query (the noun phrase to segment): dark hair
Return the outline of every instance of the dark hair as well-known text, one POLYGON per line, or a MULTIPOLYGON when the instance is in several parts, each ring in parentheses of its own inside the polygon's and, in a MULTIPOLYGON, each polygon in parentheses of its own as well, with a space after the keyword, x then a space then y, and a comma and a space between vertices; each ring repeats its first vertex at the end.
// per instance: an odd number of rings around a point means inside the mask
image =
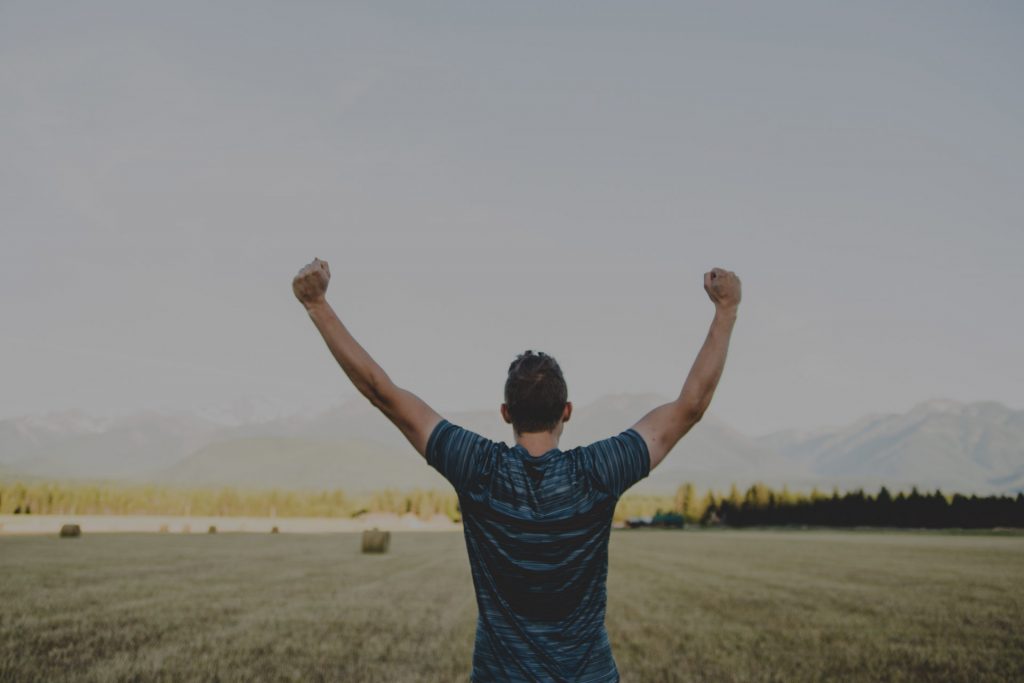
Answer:
POLYGON ((517 356, 510 366, 504 392, 505 399, 514 429, 518 433, 550 431, 557 425, 568 399, 567 386, 560 367, 554 358, 542 352, 527 351, 517 356))

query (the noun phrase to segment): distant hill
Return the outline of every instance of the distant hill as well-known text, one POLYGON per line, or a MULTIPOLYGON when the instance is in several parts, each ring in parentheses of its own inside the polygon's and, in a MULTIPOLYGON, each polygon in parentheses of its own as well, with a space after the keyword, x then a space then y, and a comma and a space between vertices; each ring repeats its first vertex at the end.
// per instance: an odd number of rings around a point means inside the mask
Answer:
POLYGON ((812 472, 821 483, 847 488, 853 486, 903 488, 942 489, 946 491, 981 492, 1024 491, 1024 411, 1014 411, 996 402, 963 403, 936 400, 922 403, 903 414, 869 416, 844 427, 805 433, 792 431, 773 434, 758 440, 762 445, 781 454, 792 462, 812 472))
POLYGON ((143 478, 180 460, 220 435, 229 432, 228 428, 195 416, 145 413, 119 419, 99 420, 80 413, 69 412, 39 417, 35 416, 0 420, 0 464, 6 465, 9 471, 36 477, 108 479, 143 478))
MULTIPOLYGON (((419 458, 396 429, 373 408, 361 400, 350 402, 308 420, 292 419, 248 426, 238 431, 239 438, 210 444, 168 470, 153 475, 161 482, 194 485, 205 483, 214 485, 277 486, 289 488, 338 487, 353 490, 369 490, 387 487, 445 487, 445 481, 419 458)), ((710 417, 697 426, 657 470, 633 490, 642 493, 673 493, 682 480, 698 481, 705 486, 727 487, 732 482, 750 483, 761 480, 779 484, 808 476, 773 453, 710 417)), ((564 448, 586 444, 622 432, 665 399, 655 395, 619 395, 606 397, 575 411, 562 436, 564 448)), ((496 407, 493 411, 455 412, 446 417, 452 422, 497 441, 512 442, 511 427, 503 422, 496 407)))
MULTIPOLYGON (((353 492, 386 488, 443 488, 447 484, 414 452, 399 432, 363 399, 357 398, 319 414, 232 425, 195 416, 148 413, 112 420, 99 420, 76 412, 0 420, 0 476, 6 478, 113 479, 193 486, 231 485, 258 488, 342 488, 353 492)), ((1024 411, 1014 411, 998 403, 959 403, 931 400, 903 414, 869 416, 844 427, 807 432, 787 431, 752 439, 709 415, 696 426, 653 473, 632 490, 638 493, 671 493, 684 481, 718 489, 761 481, 794 489, 867 487, 918 488, 980 493, 1024 491, 1024 411)), ((648 394, 611 395, 576 408, 560 442, 566 450, 624 431, 665 398, 648 394)), ((447 413, 448 420, 498 441, 512 442, 511 426, 502 423, 496 406, 488 410, 447 413)))
POLYGON ((155 476, 160 483, 193 487, 216 486, 233 486, 247 488, 317 489, 341 489, 354 493, 393 488, 403 489, 420 488, 443 489, 447 484, 443 477, 425 464, 411 448, 397 449, 374 442, 355 440, 315 440, 293 437, 249 437, 211 444, 202 448, 187 458, 155 476))

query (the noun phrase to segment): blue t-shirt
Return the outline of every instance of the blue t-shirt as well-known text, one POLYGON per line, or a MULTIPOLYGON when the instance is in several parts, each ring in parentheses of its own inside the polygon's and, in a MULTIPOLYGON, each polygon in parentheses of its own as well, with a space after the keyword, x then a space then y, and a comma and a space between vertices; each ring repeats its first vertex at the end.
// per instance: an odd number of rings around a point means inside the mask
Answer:
POLYGON ((554 449, 534 458, 523 446, 497 443, 442 419, 432 432, 425 451, 428 463, 446 477, 458 494, 479 612, 474 651, 472 680, 480 683, 496 681, 565 681, 599 683, 619 681, 605 627, 607 548, 615 504, 624 491, 650 473, 650 457, 644 440, 633 428, 591 445, 564 451, 554 449))

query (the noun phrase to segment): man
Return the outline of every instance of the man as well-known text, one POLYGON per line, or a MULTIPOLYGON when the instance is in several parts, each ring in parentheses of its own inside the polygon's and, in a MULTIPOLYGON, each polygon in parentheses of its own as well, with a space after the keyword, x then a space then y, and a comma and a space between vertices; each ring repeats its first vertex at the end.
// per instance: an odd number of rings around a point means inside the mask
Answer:
POLYGON ((721 375, 741 296, 740 280, 732 272, 716 268, 704 275, 704 286, 716 309, 709 333, 676 399, 651 411, 626 431, 588 446, 559 451, 559 438, 573 411, 560 368, 550 355, 528 351, 516 358, 509 369, 501 415, 513 427, 515 446, 494 442, 447 421, 413 393, 398 387, 350 334, 324 298, 331 274, 327 263, 317 259, 298 272, 292 287, 339 364, 358 390, 392 421, 421 455, 450 481, 458 494, 479 612, 473 661, 472 681, 573 681, 601 683, 619 680, 604 625, 608 543, 614 507, 623 492, 650 472, 705 413, 721 375))

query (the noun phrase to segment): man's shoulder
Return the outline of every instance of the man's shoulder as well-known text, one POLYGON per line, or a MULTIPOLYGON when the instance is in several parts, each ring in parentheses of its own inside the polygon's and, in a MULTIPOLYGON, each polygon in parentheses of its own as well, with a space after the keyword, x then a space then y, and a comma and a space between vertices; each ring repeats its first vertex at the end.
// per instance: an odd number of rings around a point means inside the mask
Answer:
POLYGON ((498 453, 502 453, 511 449, 504 441, 495 441, 480 433, 443 417, 433 429, 428 439, 428 452, 431 446, 443 442, 449 446, 471 446, 477 449, 485 448, 498 453))

